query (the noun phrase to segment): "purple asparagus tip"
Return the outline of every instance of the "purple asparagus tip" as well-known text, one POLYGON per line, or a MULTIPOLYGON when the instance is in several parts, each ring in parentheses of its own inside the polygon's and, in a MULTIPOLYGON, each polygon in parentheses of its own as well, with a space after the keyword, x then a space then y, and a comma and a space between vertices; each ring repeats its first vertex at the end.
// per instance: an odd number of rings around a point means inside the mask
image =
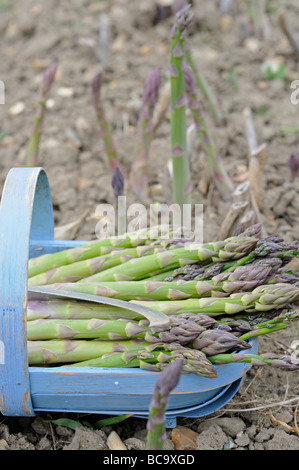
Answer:
POLYGON ((119 167, 117 167, 112 176, 111 184, 114 192, 115 197, 122 196, 124 193, 124 177, 119 167))
POLYGON ((100 91, 102 86, 103 80, 103 75, 100 71, 100 73, 96 74, 92 81, 92 95, 95 108, 98 109, 100 104, 100 91))
POLYGON ((161 395, 166 399, 174 388, 177 386, 182 370, 183 363, 182 359, 177 359, 166 367, 161 373, 156 383, 156 389, 159 393, 161 395))
POLYGON ((177 26, 181 31, 186 29, 185 28, 189 26, 193 19, 192 6, 193 5, 189 4, 177 12, 176 17, 177 22, 177 26))
POLYGON ((175 0, 173 6, 173 11, 175 15, 181 10, 187 6, 186 0, 175 0))
POLYGON ((291 175, 291 181, 293 182, 295 179, 298 173, 299 169, 299 156, 295 154, 291 154, 288 162, 291 175))
POLYGON ((48 98, 52 84, 53 84, 58 66, 58 62, 57 61, 53 63, 45 70, 43 77, 42 86, 43 95, 45 100, 48 98))
POLYGON ((155 68, 147 77, 144 83, 143 102, 147 102, 150 107, 154 107, 158 99, 160 86, 161 84, 161 73, 159 68, 155 68))

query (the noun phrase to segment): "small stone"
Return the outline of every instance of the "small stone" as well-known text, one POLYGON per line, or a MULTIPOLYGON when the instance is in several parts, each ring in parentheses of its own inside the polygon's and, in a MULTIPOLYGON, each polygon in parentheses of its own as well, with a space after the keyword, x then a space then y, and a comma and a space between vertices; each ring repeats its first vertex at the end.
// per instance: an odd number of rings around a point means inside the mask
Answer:
POLYGON ((5 440, 6 442, 9 439, 10 435, 8 426, 5 424, 0 424, 0 438, 5 440))
POLYGON ((9 446, 6 440, 4 439, 0 439, 0 446, 2 446, 4 448, 8 448, 9 446))
POLYGON ((73 430, 68 428, 65 426, 57 426, 55 429, 57 435, 63 437, 69 437, 73 436, 74 432, 73 430))
POLYGON ((198 433, 186 427, 180 426, 178 426, 172 430, 172 441, 176 450, 194 450, 197 448, 196 441, 197 436, 198 438, 198 433))
POLYGON ((257 430, 256 427, 257 426, 253 424, 248 428, 247 427, 246 432, 250 439, 254 438, 255 435, 257 430))
POLYGON ((263 428, 255 437, 255 441, 261 443, 267 441, 272 437, 273 433, 273 429, 271 429, 263 428))
POLYGON ((225 445, 228 440, 228 436, 223 431, 219 425, 213 424, 199 434, 199 435, 196 439, 197 446, 197 450, 223 450, 225 445))
POLYGON ((60 87, 59 89, 58 87, 57 93, 59 96, 66 97, 72 97, 74 94, 74 89, 70 87, 60 87))
POLYGON ((42 437, 39 442, 38 442, 36 446, 36 450, 50 450, 52 448, 52 444, 51 443, 47 437, 42 437))
POLYGON ((219 21, 219 25, 222 31, 226 32, 227 31, 230 29, 233 23, 233 17, 230 15, 222 15, 219 21))
POLYGON ((93 185, 93 180, 92 180, 88 178, 82 178, 78 178, 77 186, 79 192, 93 185))
POLYGON ((251 52, 256 52, 260 49, 261 45, 261 42, 255 38, 251 37, 252 38, 247 38, 244 42, 244 44, 245 48, 249 50, 251 52))
POLYGON ((32 423, 32 427, 35 432, 40 435, 45 435, 48 433, 49 429, 49 424, 47 423, 43 423, 36 420, 32 423))
POLYGON ((70 444, 64 447, 63 450, 107 450, 108 448, 106 443, 107 439, 106 434, 101 430, 93 430, 82 426, 76 428, 74 436, 70 444))
POLYGON ((25 106, 24 102, 20 102, 22 101, 18 102, 9 109, 9 114, 14 117, 20 114, 25 110, 25 106))
POLYGON ((250 441, 249 436, 246 434, 242 432, 238 434, 235 440, 235 442, 238 446, 243 447, 245 447, 249 445, 250 441))
POLYGON ((146 445, 144 441, 140 439, 133 437, 125 440, 124 443, 128 450, 144 450, 146 449, 146 445))

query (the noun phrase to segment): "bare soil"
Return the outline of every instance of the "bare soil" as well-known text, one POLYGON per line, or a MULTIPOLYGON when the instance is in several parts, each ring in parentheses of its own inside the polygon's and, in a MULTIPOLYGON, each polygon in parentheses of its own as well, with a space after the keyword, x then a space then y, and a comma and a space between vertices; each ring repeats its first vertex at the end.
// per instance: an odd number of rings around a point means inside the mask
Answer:
MULTIPOLYGON (((104 70, 105 81, 103 92, 107 114, 114 131, 121 163, 128 173, 135 156, 135 142, 136 124, 144 80, 153 67, 160 67, 164 75, 168 74, 171 18, 156 22, 155 2, 149 0, 111 1, 63 0, 22 0, 0 1, 1 62, 0 78, 5 84, 5 105, 1 105, 0 126, 0 184, 2 188, 9 168, 25 165, 28 140, 33 123, 34 110, 43 69, 55 60, 59 61, 57 78, 52 89, 42 138, 39 165, 46 169, 51 187, 56 227, 62 226, 88 215, 75 234, 76 239, 87 240, 95 237, 95 210, 98 204, 105 202, 112 203, 111 175, 91 100, 91 80, 98 71, 104 70), (110 24, 109 56, 103 61, 106 50, 99 38, 99 29, 106 14, 110 24)), ((248 166, 248 146, 242 113, 247 106, 252 109, 258 142, 266 144, 266 164, 263 177, 261 217, 268 234, 277 234, 288 240, 298 239, 299 219, 299 179, 290 186, 289 155, 297 152, 299 138, 298 105, 291 103, 291 82, 299 78, 298 59, 278 24, 278 8, 286 5, 287 18, 292 29, 299 37, 298 24, 299 6, 296 0, 286 2, 270 1, 267 17, 270 25, 270 38, 256 35, 245 2, 236 2, 227 15, 221 15, 217 0, 206 2, 194 2, 195 19, 191 31, 191 46, 199 68, 212 87, 226 120, 226 126, 217 127, 207 111, 210 126, 226 168, 236 185, 244 180, 248 166), (283 77, 270 80, 262 69, 267 60, 274 60, 284 64, 283 77)), ((197 449, 223 449, 225 445, 238 450, 299 450, 299 439, 296 429, 296 406, 299 395, 298 373, 284 372, 267 368, 253 368, 247 373, 240 391, 225 408, 203 419, 178 419, 178 425, 197 432, 197 449)), ((0 417, 0 450, 52 450, 107 447, 107 437, 113 428, 117 431, 129 449, 143 449, 145 440, 145 420, 130 418, 127 422, 98 431, 85 427, 74 430, 38 422, 42 415, 32 418, 18 418, 0 417)), ((204 203, 204 237, 206 241, 216 238, 230 203, 223 200, 209 180, 207 168, 196 142, 192 156, 193 203, 204 203)), ((165 202, 170 187, 163 175, 170 156, 170 121, 167 113, 152 142, 148 173, 152 201, 165 202)), ((260 340, 260 352, 289 352, 292 342, 299 339, 299 322, 291 327, 260 340)), ((137 201, 128 184, 126 188, 128 203, 137 201)), ((174 448, 170 430, 166 448, 174 448)), ((83 419, 93 422, 94 416, 83 419)))

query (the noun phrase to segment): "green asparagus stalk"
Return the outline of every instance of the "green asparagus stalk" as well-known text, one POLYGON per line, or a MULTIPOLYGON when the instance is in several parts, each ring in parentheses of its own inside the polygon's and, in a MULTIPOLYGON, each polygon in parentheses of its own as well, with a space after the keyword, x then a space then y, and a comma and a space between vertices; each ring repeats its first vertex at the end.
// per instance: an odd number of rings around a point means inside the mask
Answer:
MULTIPOLYGON (((174 269, 180 266, 197 262, 207 262, 213 260, 229 260, 241 258, 247 253, 256 245, 257 241, 254 237, 231 237, 223 241, 212 242, 204 245, 192 244, 188 246, 150 255, 145 258, 133 259, 122 265, 98 273, 98 275, 93 277, 93 282, 128 281, 136 280, 140 276, 145 276, 151 273, 157 273, 162 270, 174 269)), ((80 282, 90 282, 87 277, 80 282)))
POLYGON ((206 161, 212 177, 213 178, 218 189, 223 197, 230 199, 233 191, 233 184, 226 171, 221 158, 216 152, 214 143, 210 133, 207 127, 205 116, 201 105, 197 88, 191 69, 185 66, 185 78, 186 90, 190 109, 193 117, 200 142, 205 155, 206 161))
POLYGON ((221 110, 218 102, 209 84, 203 74, 198 72, 196 64, 193 56, 190 49, 189 44, 185 49, 185 56, 186 60, 192 71, 198 88, 202 94, 207 100, 211 113, 217 125, 223 125, 225 121, 223 114, 221 110))
POLYGON ((183 367, 183 359, 178 359, 168 365, 161 373, 155 385, 154 392, 149 409, 149 418, 147 422, 147 437, 146 448, 149 450, 163 450, 166 437, 166 423, 165 412, 166 412, 170 394, 172 391, 178 384, 183 367))
POLYGON ((113 255, 110 252, 110 256, 104 256, 95 257, 81 261, 74 262, 68 265, 58 267, 36 275, 29 278, 28 283, 29 287, 59 283, 74 283, 77 281, 87 278, 92 282, 94 274, 101 272, 116 266, 122 265, 128 261, 145 255, 149 253, 158 253, 166 250, 162 248, 154 248, 150 245, 141 245, 134 248, 129 248, 125 250, 120 250, 113 255))
POLYGON ((153 241, 159 239, 166 239, 172 237, 176 229, 175 227, 163 226, 157 226, 133 232, 129 232, 121 236, 116 236, 100 240, 93 240, 78 247, 66 249, 59 252, 43 255, 29 260, 28 269, 28 276, 31 277, 58 267, 71 264, 77 261, 81 261, 95 257, 104 255, 109 253, 117 248, 133 248, 140 245, 144 245, 147 240, 153 241))
POLYGON ((126 198, 124 196, 124 186, 125 188, 124 180, 124 176, 119 167, 117 167, 112 176, 111 183, 114 195, 114 206, 117 216, 117 226, 118 234, 124 234, 127 230, 126 210, 125 203, 126 198))
MULTIPOLYGON (((217 372, 212 364, 201 351, 195 350, 182 346, 177 343, 149 343, 141 339, 134 339, 132 340, 123 340, 119 342, 100 340, 67 340, 27 341, 28 355, 29 365, 56 364, 70 364, 77 367, 106 367, 105 358, 108 357, 108 361, 109 367, 122 367, 127 365, 136 355, 145 354, 143 351, 148 352, 159 351, 156 355, 156 360, 154 364, 148 363, 144 360, 139 359, 139 367, 145 369, 157 371, 163 370, 169 362, 179 359, 183 359, 183 371, 211 378, 217 377, 217 372), (113 355, 115 360, 113 363, 113 355)), ((149 358, 150 363, 155 358, 155 354, 149 358)))
POLYGON ((187 102, 186 97, 184 72, 183 70, 184 48, 184 41, 187 29, 191 22, 193 16, 190 11, 190 5, 177 12, 176 21, 172 30, 171 57, 170 79, 171 83, 171 136, 172 154, 173 176, 173 192, 174 202, 182 207, 185 204, 191 204, 191 184, 190 165, 187 145, 186 128, 186 106, 187 102))
POLYGON ((225 314, 229 314, 233 315, 242 312, 252 312, 257 311, 262 312, 266 312, 270 310, 280 309, 294 302, 298 301, 299 297, 299 288, 295 286, 281 283, 283 284, 263 285, 259 286, 251 292, 245 293, 238 293, 232 294, 228 297, 220 298, 210 297, 198 299, 192 299, 173 301, 144 301, 132 300, 131 302, 141 305, 146 305, 151 308, 155 309, 167 315, 171 315, 185 313, 205 313, 214 316, 225 314))
POLYGON ((90 319, 111 320, 123 318, 130 320, 140 320, 145 318, 143 316, 131 310, 102 304, 82 301, 60 299, 60 300, 53 299, 51 300, 28 300, 27 311, 27 321, 31 321, 41 319, 59 319, 63 320, 72 319, 90 319))
POLYGON ((249 263, 260 258, 276 258, 282 261, 281 266, 287 264, 295 257, 299 256, 299 249, 297 241, 289 242, 285 242, 282 238, 274 236, 268 236, 258 241, 254 249, 248 254, 235 262, 228 262, 223 265, 223 271, 227 271, 235 269, 236 267, 244 265, 249 263))
POLYGON ((55 364, 63 364, 79 362, 97 358, 98 357, 115 352, 138 352, 143 349, 145 349, 150 344, 141 339, 136 339, 118 342, 114 341, 73 340, 68 339, 68 340, 27 341, 28 359, 30 365, 55 364))
POLYGON ((45 70, 42 81, 39 99, 35 118, 35 122, 29 142, 28 154, 27 156, 26 165, 29 167, 33 167, 37 165, 38 161, 38 157, 43 124, 46 110, 46 103, 48 99, 51 88, 54 81, 58 63, 54 62, 45 70))
POLYGON ((267 265, 261 266, 241 266, 232 273, 228 273, 222 274, 220 279, 218 275, 209 281, 179 281, 175 282, 147 281, 129 281, 93 283, 84 282, 66 283, 54 283, 53 288, 59 290, 68 290, 87 294, 96 295, 125 300, 178 300, 192 298, 198 298, 210 296, 212 292, 219 292, 229 294, 242 291, 249 291, 261 284, 265 284, 273 268, 267 265))
MULTIPOLYGON (((181 268, 179 268, 170 273, 169 278, 174 278, 170 280, 188 280, 192 279, 197 280, 208 280, 221 273, 234 272, 239 266, 267 264, 273 266, 273 274, 279 268, 290 262, 294 257, 299 255, 298 246, 298 242, 294 242, 288 243, 277 237, 269 236, 258 241, 255 248, 247 255, 237 260, 222 262, 215 261, 206 266, 199 264, 187 265, 181 268)), ((280 282, 278 276, 276 282, 280 282)), ((285 276, 283 283, 287 280, 285 276)))
POLYGON ((27 321, 27 340, 33 340, 75 339, 84 339, 119 340, 133 338, 141 338, 151 343, 164 342, 162 343, 177 342, 183 345, 190 343, 205 329, 195 322, 182 318, 174 317, 170 319, 170 326, 162 328, 149 328, 149 320, 133 321, 129 321, 125 319, 109 320, 93 319, 71 319, 67 320, 57 319, 50 319, 27 321))
POLYGON ((159 91, 161 83, 161 73, 159 68, 155 68, 148 76, 145 81, 141 108, 137 125, 138 129, 137 156, 131 168, 130 176, 130 180, 132 188, 140 200, 144 200, 148 195, 148 184, 147 169, 150 145, 153 135, 153 114, 159 95, 159 91))
POLYGON ((293 320, 298 320, 299 315, 299 311, 291 310, 285 313, 283 312, 271 319, 267 319, 263 322, 258 323, 252 327, 252 329, 243 334, 243 335, 239 337, 245 341, 247 341, 252 338, 262 335, 267 334, 287 328, 293 320))
POLYGON ((129 363, 132 367, 137 366, 141 369, 151 370, 156 372, 161 371, 166 368, 169 363, 181 359, 183 362, 182 372, 187 373, 193 373, 200 376, 204 376, 210 378, 217 378, 217 373, 211 362, 207 359, 205 354, 201 351, 182 346, 177 343, 145 343, 140 343, 139 351, 135 345, 127 345, 125 352, 115 352, 111 354, 107 353, 103 355, 90 360, 81 361, 70 365, 74 367, 107 367, 106 359, 108 358, 109 362, 109 367, 128 367, 129 363), (139 363, 136 362, 136 354, 139 358, 139 363), (146 355, 150 352, 152 356, 146 355), (144 357, 141 359, 141 353, 144 357))
POLYGON ((248 363, 254 366, 264 366, 269 365, 275 368, 278 368, 287 371, 295 371, 299 370, 299 359, 292 356, 269 353, 258 355, 244 353, 238 354, 232 353, 234 354, 219 354, 207 357, 214 364, 244 363, 248 363))
POLYGON ((116 145, 114 141, 112 129, 107 119, 106 115, 100 95, 103 82, 103 73, 99 73, 95 75, 92 81, 92 91, 93 103, 95 110, 98 122, 100 126, 101 132, 105 147, 105 149, 109 162, 112 171, 114 172, 119 165, 117 152, 116 145))

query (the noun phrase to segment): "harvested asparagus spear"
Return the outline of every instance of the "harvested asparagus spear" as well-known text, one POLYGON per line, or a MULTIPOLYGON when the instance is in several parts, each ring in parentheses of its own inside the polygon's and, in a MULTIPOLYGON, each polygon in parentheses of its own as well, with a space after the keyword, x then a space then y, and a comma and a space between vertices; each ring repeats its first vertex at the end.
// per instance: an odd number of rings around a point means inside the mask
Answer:
MULTIPOLYGON (((150 343, 145 343, 140 347, 139 351, 129 350, 121 354, 119 353, 104 355, 93 360, 89 360, 82 362, 74 363, 70 366, 80 367, 84 366, 89 367, 106 367, 105 362, 108 357, 110 367, 120 367, 125 366, 136 358, 137 354, 139 357, 138 368, 154 371, 162 371, 170 363, 181 358, 183 362, 182 371, 186 373, 192 373, 210 378, 217 378, 217 372, 212 364, 201 351, 184 347, 176 343, 158 343, 154 344, 150 343), (145 353, 152 353, 151 358, 145 353), (142 354, 143 358, 139 355, 142 354), (112 365, 114 361, 114 366, 112 365)), ((136 365, 136 361, 132 364, 136 365)))
POLYGON ((214 364, 244 363, 248 363, 254 366, 264 366, 269 365, 273 367, 288 371, 294 371, 299 370, 299 359, 292 356, 286 355, 282 355, 271 353, 267 353, 259 355, 249 354, 247 353, 237 354, 231 353, 233 354, 219 354, 207 357, 214 364))
POLYGON ((175 282, 143 281, 130 281, 91 283, 54 283, 53 288, 57 290, 66 290, 88 294, 114 298, 124 300, 176 300, 192 298, 198 298, 210 296, 214 292, 219 292, 229 294, 242 291, 250 291, 259 285, 266 283, 272 271, 272 265, 266 265, 241 266, 231 273, 224 273, 214 277, 208 281, 179 281, 175 282))
POLYGON ((271 319, 267 319, 263 322, 258 323, 252 327, 252 329, 239 337, 245 341, 246 341, 254 337, 262 335, 281 330, 286 328, 290 325, 293 320, 298 320, 299 315, 299 311, 293 310, 284 313, 284 312, 271 319))
POLYGON ((247 255, 237 260, 229 261, 221 263, 217 261, 205 266, 199 264, 187 265, 168 272, 169 276, 164 279, 167 280, 173 281, 178 280, 207 280, 212 278, 218 274, 228 272, 232 272, 241 266, 257 264, 264 264, 268 263, 280 268, 287 264, 295 257, 299 255, 298 242, 293 242, 289 243, 285 242, 280 238, 271 236, 262 239, 258 241, 255 248, 247 255))
POLYGON ((112 320, 117 319, 124 318, 128 320, 140 320, 145 318, 132 310, 102 304, 80 301, 59 299, 61 300, 29 300, 27 307, 27 321, 31 321, 41 319, 60 319, 64 320, 71 319, 100 319, 104 320, 108 319, 112 320))
POLYGON ((232 350, 239 350, 250 349, 251 345, 246 341, 227 331, 220 329, 217 328, 213 329, 207 329, 200 333, 196 339, 191 343, 190 347, 203 352, 208 356, 226 352, 232 350), (236 338, 238 339, 236 342, 236 338))
MULTIPOLYGON (((207 244, 201 245, 196 244, 150 255, 145 258, 134 259, 127 262, 123 265, 112 268, 98 273, 98 275, 93 277, 93 282, 128 281, 136 280, 139 276, 143 276, 163 270, 174 269, 177 267, 198 262, 207 262, 213 260, 229 260, 242 258, 245 254, 250 252, 257 243, 257 239, 253 237, 247 237, 239 236, 237 237, 231 237, 223 241, 212 242, 207 244)), ((89 282, 88 277, 78 282, 89 282)))
POLYGON ((141 245, 134 248, 131 248, 120 250, 113 255, 94 257, 80 261, 76 261, 68 265, 58 267, 36 275, 29 278, 28 283, 29 287, 53 284, 58 282, 69 283, 75 282, 87 278, 92 279, 94 274, 101 272, 116 266, 121 265, 130 260, 150 253, 152 254, 167 250, 160 248, 154 248, 150 245, 141 245))
POLYGON ((172 301, 140 301, 134 300, 130 302, 142 305, 146 305, 151 308, 155 309, 167 315, 171 315, 183 313, 205 313, 214 316, 225 314, 235 314, 239 312, 252 312, 256 311, 265 312, 269 310, 280 309, 291 303, 298 301, 299 297, 299 288, 293 285, 286 284, 263 285, 259 286, 251 292, 231 294, 229 297, 219 298, 211 297, 207 298, 172 301))
MULTIPOLYGON (((33 365, 50 364, 70 364, 77 367, 126 367, 129 362, 137 355, 144 354, 144 360, 139 359, 139 367, 146 369, 157 371, 163 370, 169 362, 179 359, 183 359, 183 371, 212 378, 218 377, 216 371, 212 364, 201 351, 184 347, 177 343, 149 343, 143 340, 133 339, 135 340, 124 340, 119 342, 111 341, 70 340, 46 341, 28 341, 28 354, 29 364, 33 365), (153 364, 147 363, 145 357, 149 357, 150 363, 155 359, 153 364), (143 352, 153 353, 150 357, 143 352)), ((137 362, 132 362, 135 367, 137 362)))
POLYGON ((197 338, 200 333, 204 331, 204 328, 196 323, 187 319, 176 317, 170 318, 170 326, 163 328, 149 328, 149 320, 129 321, 125 319, 110 320, 92 319, 71 319, 67 320, 53 319, 36 320, 27 322, 27 340, 33 340, 76 339, 85 339, 118 340, 132 338, 141 338, 149 342, 177 342, 183 345, 187 344, 197 338))
POLYGON ((133 248, 140 245, 144 245, 147 240, 153 241, 159 239, 164 239, 171 238, 176 229, 175 227, 163 226, 158 227, 152 227, 133 232, 129 232, 120 236, 116 236, 101 240, 95 240, 85 243, 78 247, 66 249, 59 252, 42 255, 38 257, 30 259, 28 265, 28 276, 31 277, 58 267, 71 264, 77 261, 81 261, 95 257, 104 255, 118 248, 133 248))
POLYGON ((116 341, 67 340, 27 341, 28 359, 30 365, 53 364, 62 364, 79 362, 97 358, 98 357, 115 352, 127 353, 138 352, 150 344, 141 339, 134 339, 116 342, 116 341))

